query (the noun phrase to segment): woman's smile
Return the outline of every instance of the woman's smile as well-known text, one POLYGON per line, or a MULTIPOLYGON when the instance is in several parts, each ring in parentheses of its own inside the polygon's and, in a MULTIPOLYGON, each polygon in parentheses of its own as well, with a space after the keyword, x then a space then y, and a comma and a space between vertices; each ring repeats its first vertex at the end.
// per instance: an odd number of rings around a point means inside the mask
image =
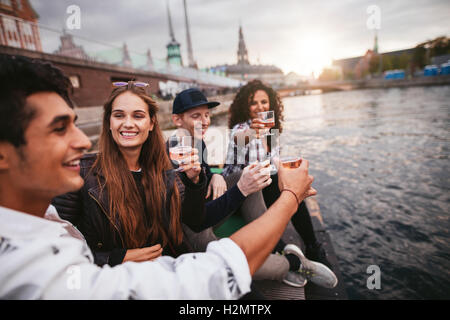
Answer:
POLYGON ((132 139, 136 137, 139 133, 140 132, 130 131, 121 131, 120 133, 123 138, 128 139, 132 139))

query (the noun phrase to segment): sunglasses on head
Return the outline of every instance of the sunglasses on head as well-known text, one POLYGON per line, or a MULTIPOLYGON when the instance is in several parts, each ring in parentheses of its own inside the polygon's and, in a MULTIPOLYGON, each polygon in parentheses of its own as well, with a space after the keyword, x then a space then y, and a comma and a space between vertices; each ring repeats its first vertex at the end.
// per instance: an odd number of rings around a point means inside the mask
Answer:
POLYGON ((114 82, 111 84, 115 87, 132 86, 144 88, 149 86, 149 84, 144 82, 141 82, 130 81, 126 82, 114 82))

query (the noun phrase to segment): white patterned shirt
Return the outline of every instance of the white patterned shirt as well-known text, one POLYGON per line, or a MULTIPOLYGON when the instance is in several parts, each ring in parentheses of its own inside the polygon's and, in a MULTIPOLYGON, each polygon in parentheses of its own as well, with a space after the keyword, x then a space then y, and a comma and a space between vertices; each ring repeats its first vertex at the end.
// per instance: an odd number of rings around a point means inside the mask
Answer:
POLYGON ((247 261, 243 252, 231 239, 227 238, 211 242, 205 253, 188 253, 175 258, 164 256, 152 261, 138 263, 129 261, 111 268, 107 265, 100 267, 94 264, 92 254, 82 236, 70 223, 59 218, 54 208, 50 207, 51 211, 44 219, 0 206, 0 299, 218 299, 236 299, 250 291, 251 278, 247 261))

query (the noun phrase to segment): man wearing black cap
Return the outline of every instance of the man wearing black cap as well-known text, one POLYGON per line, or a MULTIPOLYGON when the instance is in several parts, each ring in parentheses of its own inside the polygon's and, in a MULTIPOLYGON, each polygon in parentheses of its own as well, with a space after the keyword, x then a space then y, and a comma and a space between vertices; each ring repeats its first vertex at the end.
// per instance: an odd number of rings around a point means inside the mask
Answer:
POLYGON ((208 189, 206 197, 209 198, 212 190, 212 198, 213 200, 221 196, 227 189, 227 185, 222 175, 212 173, 207 162, 207 150, 203 140, 203 137, 210 124, 210 109, 219 105, 219 102, 209 101, 207 99, 201 91, 195 88, 190 88, 179 93, 176 97, 173 104, 173 114, 172 118, 177 128, 186 130, 188 135, 194 136, 195 146, 199 151, 199 158, 208 180, 208 189))
POLYGON ((251 211, 256 212, 247 214, 249 220, 253 220, 256 216, 265 211, 263 199, 259 191, 263 188, 271 183, 270 175, 266 172, 262 171, 260 165, 253 165, 248 167, 241 173, 231 175, 225 178, 221 175, 212 173, 207 162, 208 153, 203 138, 210 124, 210 109, 219 106, 220 102, 208 101, 204 94, 198 89, 194 88, 190 88, 179 93, 176 97, 173 104, 173 113, 172 117, 174 124, 178 127, 177 134, 181 131, 194 137, 195 147, 199 150, 200 162, 208 180, 208 189, 206 197, 211 200, 206 203, 207 215, 207 219, 203 226, 207 230, 201 235, 191 235, 197 239, 194 242, 195 249, 203 251, 209 241, 216 239, 212 232, 208 227, 214 226, 241 207, 241 211, 251 211))

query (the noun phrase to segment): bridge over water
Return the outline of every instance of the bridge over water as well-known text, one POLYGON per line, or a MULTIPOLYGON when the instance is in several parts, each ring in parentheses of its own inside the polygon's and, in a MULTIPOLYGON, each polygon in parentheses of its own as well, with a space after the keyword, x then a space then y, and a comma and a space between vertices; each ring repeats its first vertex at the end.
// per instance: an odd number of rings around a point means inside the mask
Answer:
POLYGON ((439 85, 450 85, 450 75, 439 75, 441 76, 425 77, 416 77, 408 79, 384 79, 376 78, 378 79, 358 80, 336 81, 315 81, 288 87, 284 87, 277 90, 282 97, 291 95, 304 94, 308 91, 317 90, 322 90, 322 92, 339 91, 343 91, 359 89, 389 88, 394 87, 426 86, 439 85))

